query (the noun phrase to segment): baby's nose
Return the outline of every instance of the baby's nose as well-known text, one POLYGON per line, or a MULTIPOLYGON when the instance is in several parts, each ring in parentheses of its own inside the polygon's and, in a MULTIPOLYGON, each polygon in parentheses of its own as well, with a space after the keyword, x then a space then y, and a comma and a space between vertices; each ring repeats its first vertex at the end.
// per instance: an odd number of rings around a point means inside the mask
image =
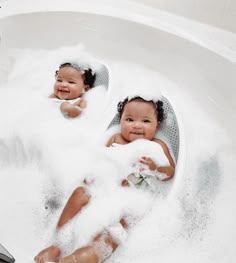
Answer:
POLYGON ((133 123, 133 127, 136 128, 141 128, 142 127, 142 123, 138 121, 134 121, 133 123))
POLYGON ((64 87, 66 87, 68 83, 64 81, 60 84, 64 87))

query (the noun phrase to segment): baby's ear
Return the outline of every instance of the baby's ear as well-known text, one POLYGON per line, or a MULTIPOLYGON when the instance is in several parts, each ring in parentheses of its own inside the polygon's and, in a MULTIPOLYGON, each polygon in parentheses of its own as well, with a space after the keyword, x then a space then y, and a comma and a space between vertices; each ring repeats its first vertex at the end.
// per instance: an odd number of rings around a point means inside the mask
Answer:
POLYGON ((157 124, 156 128, 156 132, 159 130, 160 126, 160 121, 158 121, 157 124))
POLYGON ((90 88, 90 86, 89 85, 85 85, 84 88, 85 92, 87 92, 90 88))

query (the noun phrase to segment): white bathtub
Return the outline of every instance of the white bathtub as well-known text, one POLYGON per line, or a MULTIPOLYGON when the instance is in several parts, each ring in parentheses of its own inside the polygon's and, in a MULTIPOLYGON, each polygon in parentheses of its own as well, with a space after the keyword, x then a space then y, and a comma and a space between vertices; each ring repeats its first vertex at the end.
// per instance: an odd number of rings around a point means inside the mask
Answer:
MULTIPOLYGON (((236 258, 234 250, 236 244, 235 207, 235 171, 234 166, 236 150, 235 97, 236 69, 236 34, 227 32, 149 8, 128 2, 112 3, 105 1, 76 1, 44 2, 34 3, 30 1, 8 1, 2 3, 0 20, 1 54, 0 73, 2 86, 6 82, 10 69, 6 68, 12 48, 39 50, 37 49, 53 49, 69 45, 84 44, 90 52, 109 67, 111 80, 107 98, 107 106, 101 127, 107 127, 113 115, 113 107, 119 91, 119 75, 117 71, 116 62, 129 70, 130 63, 163 75, 175 85, 163 87, 164 94, 170 99, 178 119, 180 130, 180 153, 175 178, 166 205, 171 204, 165 219, 172 221, 175 216, 184 223, 182 240, 176 239, 179 223, 169 222, 162 232, 167 235, 159 239, 155 230, 152 246, 148 243, 152 238, 151 233, 143 238, 149 245, 140 245, 140 256, 134 248, 134 242, 130 241, 128 247, 119 252, 109 262, 120 262, 119 257, 124 262, 170 262, 174 259, 183 262, 211 262, 234 263, 236 258), (150 261, 143 260, 148 257, 150 261)), ((23 263, 36 253, 36 247, 31 251, 29 245, 24 246, 24 254, 20 249, 20 245, 9 227, 9 234, 5 230, 0 240, 15 256, 18 263, 23 263)))

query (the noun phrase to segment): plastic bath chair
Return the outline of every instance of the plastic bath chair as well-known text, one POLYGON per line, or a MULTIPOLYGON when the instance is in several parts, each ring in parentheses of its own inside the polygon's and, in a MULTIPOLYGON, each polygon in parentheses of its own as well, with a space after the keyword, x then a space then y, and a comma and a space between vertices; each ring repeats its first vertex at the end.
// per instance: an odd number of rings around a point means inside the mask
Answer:
POLYGON ((104 85, 107 89, 109 85, 109 73, 107 68, 103 63, 100 68, 97 70, 96 71, 96 78, 93 86, 95 87, 100 85, 104 85))

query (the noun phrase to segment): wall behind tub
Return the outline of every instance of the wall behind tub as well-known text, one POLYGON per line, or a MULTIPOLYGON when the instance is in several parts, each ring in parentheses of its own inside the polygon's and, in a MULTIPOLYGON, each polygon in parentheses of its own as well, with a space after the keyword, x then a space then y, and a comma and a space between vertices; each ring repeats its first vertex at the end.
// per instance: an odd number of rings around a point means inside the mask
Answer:
POLYGON ((191 19, 217 27, 222 28, 222 29, 236 33, 236 0, 131 0, 137 3, 144 4, 151 7, 156 8, 179 15, 184 16, 191 19))
MULTIPOLYGON (((183 16, 194 20, 214 26, 222 29, 236 33, 236 0, 131 0, 129 1, 145 5, 154 8, 160 9, 174 14, 183 16)), ((10 0, 0 0, 0 5, 5 2, 10 0)), ((112 1, 116 2, 116 0, 110 0, 110 4, 112 1)), ((47 0, 50 1, 55 1, 53 0, 47 0)), ((0 10, 0 12, 4 10, 0 10)))

